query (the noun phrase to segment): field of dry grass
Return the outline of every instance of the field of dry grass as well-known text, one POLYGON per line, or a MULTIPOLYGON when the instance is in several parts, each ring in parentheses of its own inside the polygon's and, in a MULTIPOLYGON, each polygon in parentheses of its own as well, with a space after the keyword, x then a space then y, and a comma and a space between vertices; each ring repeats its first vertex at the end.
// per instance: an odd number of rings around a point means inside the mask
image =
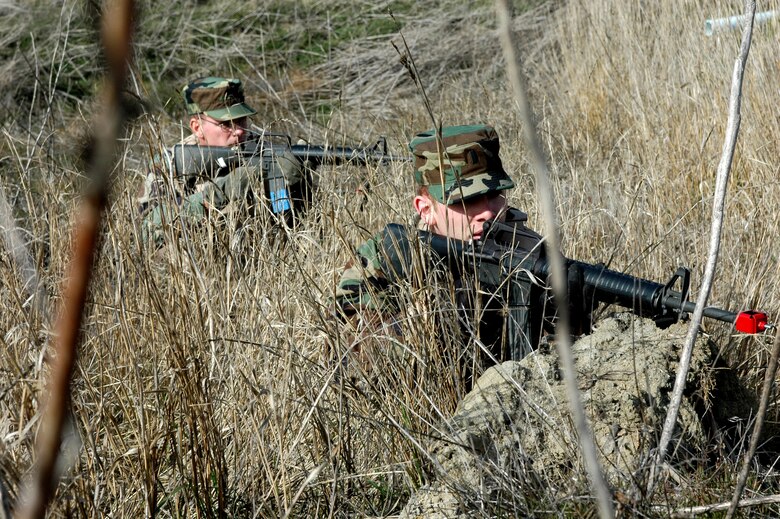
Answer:
MULTIPOLYGON (((505 76, 491 2, 382 0, 182 1, 141 3, 134 69, 128 90, 143 101, 146 111, 128 129, 120 162, 112 175, 112 193, 87 308, 72 389, 72 412, 52 517, 353 517, 394 515, 431 474, 424 448, 432 426, 451 413, 464 390, 451 376, 453 345, 429 332, 425 318, 406 329, 406 344, 426 358, 425 369, 412 374, 387 366, 384 376, 364 386, 336 378, 328 353, 348 346, 328 307, 341 269, 355 247, 389 221, 410 222, 412 181, 408 165, 320 167, 315 205, 293 230, 272 230, 263 216, 244 224, 240 237, 218 223, 192 228, 156 254, 141 242, 134 197, 150 150, 181 135, 182 106, 176 92, 185 79, 212 72, 243 78, 259 125, 317 143, 368 144, 385 134, 394 153, 406 154, 405 142, 433 124, 391 41, 403 51, 406 39, 438 123, 491 122, 502 136, 502 156, 517 185, 510 201, 529 213, 531 227, 544 231, 516 108, 505 76), (356 189, 367 179, 372 187, 362 208, 356 202, 356 189)), ((704 18, 737 14, 742 6, 726 1, 521 1, 515 24, 542 141, 549 155, 565 255, 664 282, 680 264, 692 267, 695 292, 703 272, 709 240, 715 174, 724 137, 731 72, 739 47, 739 31, 704 36, 704 18)), ((12 213, 12 225, 0 207, 6 246, 0 250, 3 307, 0 320, 0 475, 16 499, 30 471, 47 373, 46 356, 70 254, 72 219, 84 181, 80 151, 97 104, 100 74, 95 26, 97 2, 0 1, 0 124, 0 187, 12 213)), ((780 316, 780 260, 771 240, 780 235, 778 77, 780 62, 776 21, 756 28, 746 72, 741 129, 728 192, 719 266, 710 302, 732 309, 755 307, 780 316)), ((729 501, 738 467, 734 452, 700 468, 661 497, 672 506, 729 501)), ((734 337, 724 324, 708 322, 704 325, 749 387, 759 390, 771 342, 767 337, 734 337)), ((543 495, 524 496, 545 517, 594 513, 592 501, 576 509, 543 495)), ((773 471, 758 465, 748 487, 751 495, 777 494, 779 485, 773 471)), ((589 492, 584 477, 571 488, 572 496, 589 492)), ((498 504, 484 515, 512 514, 498 504)), ((780 406, 771 405, 769 420, 777 422, 780 406)))

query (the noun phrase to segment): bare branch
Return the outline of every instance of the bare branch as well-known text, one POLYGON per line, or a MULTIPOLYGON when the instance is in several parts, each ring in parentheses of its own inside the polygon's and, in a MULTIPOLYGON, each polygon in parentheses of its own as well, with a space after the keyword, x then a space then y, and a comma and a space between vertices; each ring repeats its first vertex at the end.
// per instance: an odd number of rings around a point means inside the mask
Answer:
MULTIPOLYGON (((657 506, 653 507, 655 511, 662 513, 664 517, 677 518, 689 518, 714 512, 723 511, 730 507, 730 503, 720 503, 716 504, 704 505, 675 509, 670 511, 667 506, 657 506)), ((765 496, 743 500, 736 503, 736 507, 742 508, 755 506, 775 504, 780 503, 780 494, 765 496)))
POLYGON ((32 482, 25 493, 19 517, 27 519, 43 518, 55 487, 54 471, 60 449, 63 426, 67 415, 71 377, 76 358, 76 351, 100 226, 101 218, 107 195, 109 174, 113 165, 116 142, 126 119, 121 104, 121 89, 125 81, 130 53, 130 38, 132 26, 133 0, 117 0, 106 13, 103 29, 103 42, 109 69, 109 82, 107 86, 105 111, 97 123, 94 154, 88 168, 88 174, 92 184, 85 195, 73 235, 73 256, 70 263, 68 280, 63 292, 63 309, 56 328, 55 353, 52 359, 48 393, 36 446, 37 460, 32 482))

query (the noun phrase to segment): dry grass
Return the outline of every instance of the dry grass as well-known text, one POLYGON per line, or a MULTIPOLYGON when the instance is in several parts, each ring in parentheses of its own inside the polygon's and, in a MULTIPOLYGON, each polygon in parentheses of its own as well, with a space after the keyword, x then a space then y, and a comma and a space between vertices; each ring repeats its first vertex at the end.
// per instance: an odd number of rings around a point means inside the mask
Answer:
MULTIPOLYGON (((409 222, 411 179, 406 166, 321 168, 316 205, 294 230, 272 234, 263 215, 246 224, 239 239, 218 221, 172 237, 166 250, 154 254, 140 242, 134 199, 139 173, 149 150, 178 136, 180 109, 174 96, 182 79, 215 70, 245 78, 263 124, 320 142, 355 144, 385 134, 397 153, 414 133, 432 125, 389 40, 401 45, 399 35, 344 38, 310 63, 292 50, 307 45, 306 32, 348 9, 378 20, 385 6, 363 1, 274 3, 181 2, 158 13, 150 2, 142 6, 143 23, 137 38, 137 71, 131 89, 147 101, 154 115, 140 118, 128 135, 128 148, 117 171, 72 391, 73 423, 81 445, 59 488, 51 516, 117 517, 156 516, 382 516, 398 513, 410 493, 428 481, 430 465, 424 447, 430 433, 462 395, 448 335, 430 329, 428 294, 419 294, 409 307, 403 337, 419 357, 407 370, 392 362, 368 377, 337 378, 328 352, 345 352, 346 338, 328 309, 339 272, 353 248, 389 221, 409 222), (354 202, 355 189, 367 175, 372 184, 368 205, 361 211, 354 202), (277 31, 289 34, 288 46, 268 47, 277 31)), ((517 18, 534 104, 551 162, 568 257, 603 262, 632 274, 662 281, 683 263, 694 268, 694 290, 704 264, 715 172, 723 137, 731 70, 740 42, 736 32, 704 37, 703 18, 731 14, 740 7, 724 2, 571 2, 540 7, 517 18)), ((97 71, 87 8, 63 1, 59 12, 41 1, 0 10, 10 14, 0 82, 5 109, 0 161, 4 188, 47 300, 44 311, 35 311, 36 286, 25 285, 25 267, 4 250, 1 293, 6 303, 0 318, 0 472, 15 497, 33 458, 32 448, 46 368, 43 362, 69 251, 69 234, 80 181, 74 150, 87 122, 97 71)), ((780 61, 776 23, 756 30, 747 69, 741 133, 729 191, 720 266, 711 302, 731 308, 758 307, 780 316, 778 258, 771 240, 779 234, 777 76, 780 61)), ((518 185, 512 202, 530 213, 533 228, 543 228, 500 58, 490 2, 468 11, 460 2, 440 0, 422 14, 410 3, 392 3, 438 116, 446 124, 491 121, 502 136, 504 160, 518 185)), ((695 473, 666 496, 672 505, 728 500, 736 467, 725 458, 710 473, 695 473)), ((760 387, 769 341, 729 336, 721 324, 705 324, 751 387, 760 387)), ((556 502, 541 494, 526 498, 554 515, 577 513, 576 499, 556 502)), ((777 493, 775 476, 761 468, 748 486, 757 493, 777 493)))

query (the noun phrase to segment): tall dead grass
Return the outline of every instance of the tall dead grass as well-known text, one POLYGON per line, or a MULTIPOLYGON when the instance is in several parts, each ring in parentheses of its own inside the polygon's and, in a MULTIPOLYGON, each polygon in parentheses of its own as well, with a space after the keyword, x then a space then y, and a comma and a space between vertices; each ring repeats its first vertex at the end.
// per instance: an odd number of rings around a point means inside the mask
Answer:
MULTIPOLYGON (((319 2, 301 2, 295 14, 252 3, 220 11, 221 1, 208 4, 212 26, 195 17, 197 2, 181 1, 161 15, 146 3, 136 44, 138 69, 130 89, 147 99, 153 115, 143 116, 127 135, 127 150, 114 176, 114 189, 89 302, 72 397, 73 425, 82 446, 59 487, 51 516, 242 516, 247 517, 384 516, 398 513, 411 492, 428 482, 431 465, 424 446, 465 390, 455 372, 456 340, 432 325, 430 295, 420 285, 402 320, 403 343, 417 356, 377 367, 374 373, 344 376, 334 361, 348 346, 344 329, 331 317, 329 304, 341 268, 357 245, 390 221, 409 222, 409 166, 320 168, 315 205, 294 229, 273 231, 262 213, 236 231, 235 222, 214 221, 202 226, 174 225, 165 249, 155 252, 141 242, 134 198, 143 164, 156 147, 180 134, 174 94, 183 78, 209 72, 234 73, 247 80, 263 124, 320 142, 353 145, 384 133, 397 153, 414 133, 432 124, 387 38, 343 43, 313 70, 310 96, 291 87, 300 71, 285 68, 284 52, 257 46, 275 26, 301 38, 306 24, 327 23, 326 17, 304 17, 307 7, 324 7, 319 2), (324 123, 306 114, 308 101, 330 100, 324 123), (364 208, 355 203, 355 191, 368 178, 371 188, 364 208), (238 35, 228 45, 222 34, 238 35)), ((694 290, 704 264, 715 171, 725 126, 730 72, 739 43, 736 33, 703 36, 703 18, 735 13, 728 2, 554 2, 517 18, 516 27, 527 39, 522 50, 543 141, 550 156, 566 255, 662 281, 683 263, 694 268, 694 290)), ((74 101, 45 79, 68 71, 68 82, 91 77, 86 64, 66 51, 37 57, 40 74, 19 81, 4 103, 15 116, 3 118, 2 182, 40 280, 50 299, 46 313, 34 312, 31 294, 10 254, 3 250, 0 368, 0 472, 15 497, 32 460, 51 323, 70 250, 68 239, 80 175, 71 147, 89 117, 69 111, 74 101)), ((778 233, 778 120, 774 109, 778 66, 776 24, 757 29, 747 69, 741 134, 727 202, 721 265, 710 301, 729 308, 758 307, 780 316, 778 263, 772 240, 778 233)), ((457 2, 440 1, 423 13, 411 6, 397 17, 431 95, 435 115, 448 125, 482 120, 496 125, 503 142, 502 157, 518 184, 511 201, 530 214, 533 227, 542 228, 515 110, 502 73, 490 2, 467 11, 457 2)), ((769 345, 761 338, 731 337, 725 325, 705 324, 750 385, 758 388, 769 345)), ((726 460, 667 497, 673 503, 728 500, 735 467, 726 460)), ((72 3, 63 2, 62 12, 80 21, 74 25, 58 14, 50 36, 80 56, 89 47, 76 37, 86 26, 72 3)), ((540 513, 577 513, 544 493, 542 485, 522 502, 540 513)), ((767 472, 748 484, 757 492, 775 493, 777 484, 767 472)), ((17 65, 36 53, 21 45, 4 59, 17 65)), ((365 2, 340 2, 332 8, 370 9, 365 2)), ((484 510, 491 515, 512 505, 504 501, 484 510)), ((87 108, 85 89, 77 106, 87 108)))
MULTIPOLYGON (((739 46, 739 33, 721 33, 709 38, 702 35, 703 18, 723 16, 729 12, 730 5, 693 2, 677 5, 663 3, 626 5, 619 8, 605 3, 587 4, 574 2, 562 11, 562 83, 568 86, 559 97, 553 117, 559 121, 582 121, 588 132, 560 131, 556 133, 574 136, 554 151, 576 159, 562 173, 574 180, 560 196, 576 203, 561 205, 568 221, 576 224, 577 230, 608 239, 578 246, 587 257, 605 246, 618 225, 626 226, 612 253, 620 267, 647 277, 680 264, 692 265, 695 277, 700 279, 707 248, 715 173, 724 137, 731 71, 739 46), (613 228, 613 233, 599 233, 604 228, 613 228)), ((777 309, 777 277, 769 265, 773 254, 769 242, 776 231, 775 219, 766 212, 777 195, 777 185, 771 180, 777 175, 777 117, 768 109, 776 92, 769 79, 777 73, 776 24, 756 31, 746 72, 740 136, 726 205, 720 268, 711 301, 734 308, 757 307, 777 309)), ((742 360, 758 353, 755 343, 728 343, 729 353, 742 360)))

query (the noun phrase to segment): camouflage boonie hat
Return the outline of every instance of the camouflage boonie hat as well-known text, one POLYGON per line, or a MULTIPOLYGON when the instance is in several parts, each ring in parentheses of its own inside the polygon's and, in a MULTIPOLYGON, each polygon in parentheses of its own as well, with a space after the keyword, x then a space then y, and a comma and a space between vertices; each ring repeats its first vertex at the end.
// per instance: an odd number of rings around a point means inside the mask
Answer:
POLYGON ((239 79, 215 77, 204 77, 196 80, 184 86, 182 93, 187 107, 187 112, 190 116, 203 113, 220 122, 233 120, 248 116, 255 115, 256 111, 246 104, 242 84, 239 79))
POLYGON ((450 205, 456 202, 489 193, 514 188, 514 183, 503 168, 499 154, 499 137, 492 127, 484 125, 442 127, 441 133, 441 170, 440 166, 440 156, 435 130, 430 130, 417 134, 409 144, 409 148, 415 156, 415 182, 421 186, 426 186, 431 196, 439 202, 450 205))

